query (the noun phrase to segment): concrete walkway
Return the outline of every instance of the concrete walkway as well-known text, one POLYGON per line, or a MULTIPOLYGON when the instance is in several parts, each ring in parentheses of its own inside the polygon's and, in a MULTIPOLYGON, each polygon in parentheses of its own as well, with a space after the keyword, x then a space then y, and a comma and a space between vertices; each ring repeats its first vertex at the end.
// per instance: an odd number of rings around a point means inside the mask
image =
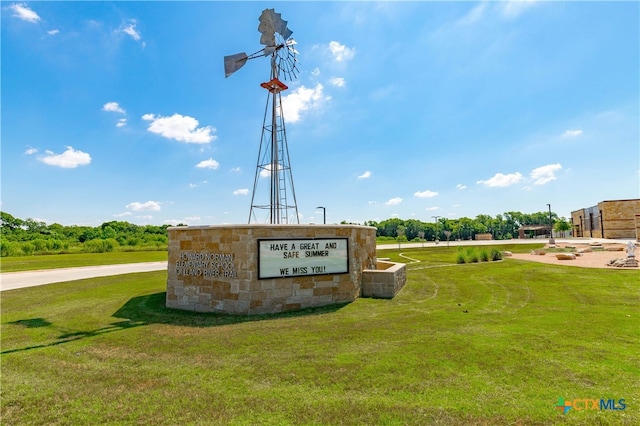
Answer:
MULTIPOLYGON (((167 269, 167 261, 151 262, 126 264, 80 267, 18 272, 0 273, 0 291, 8 290, 83 279, 132 273, 158 271, 167 269)), ((386 249, 404 249, 426 247, 466 246, 479 245, 514 244, 547 243, 546 239, 516 239, 510 240, 464 241, 442 241, 437 244, 433 242, 416 243, 412 242, 378 245, 377 250, 382 251, 386 249)), ((630 239, 617 240, 607 239, 574 238, 564 239, 556 238, 556 244, 589 244, 594 242, 626 244, 630 239)))
POLYGON ((0 273, 0 291, 10 290, 60 282, 72 281, 82 279, 126 274, 131 273, 147 272, 163 270, 167 270, 167 261, 151 262, 127 264, 109 265, 67 268, 18 272, 0 273))

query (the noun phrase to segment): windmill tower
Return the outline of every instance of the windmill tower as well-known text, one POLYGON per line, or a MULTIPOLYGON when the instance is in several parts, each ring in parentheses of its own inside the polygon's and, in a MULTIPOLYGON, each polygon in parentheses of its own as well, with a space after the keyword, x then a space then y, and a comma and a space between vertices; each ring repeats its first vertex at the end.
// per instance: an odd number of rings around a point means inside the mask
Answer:
POLYGON ((282 20, 281 15, 272 9, 265 9, 260 16, 258 30, 261 34, 260 41, 264 48, 250 55, 241 53, 224 57, 225 77, 228 77, 243 66, 248 60, 263 56, 270 57, 270 80, 261 84, 268 92, 263 122, 260 146, 257 161, 248 223, 288 224, 293 223, 299 224, 299 219, 289 155, 282 105, 281 93, 289 88, 279 78, 294 80, 298 71, 295 46, 296 42, 291 38, 292 32, 287 26, 287 21, 282 20), (258 216, 264 217, 261 211, 268 212, 267 217, 261 220, 258 216))

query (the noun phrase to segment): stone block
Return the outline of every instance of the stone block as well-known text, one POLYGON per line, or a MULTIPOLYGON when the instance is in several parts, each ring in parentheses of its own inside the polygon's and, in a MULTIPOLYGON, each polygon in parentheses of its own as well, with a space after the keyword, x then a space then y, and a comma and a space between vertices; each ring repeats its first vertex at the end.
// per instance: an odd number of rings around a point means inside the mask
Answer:
POLYGON ((314 290, 313 288, 310 288, 306 289, 298 289, 294 290, 294 296, 313 296, 314 294, 314 290))
POLYGON ((301 304, 299 303, 288 303, 283 305, 283 310, 285 311, 300 310, 301 308, 301 304))
POLYGON ((317 296, 328 295, 332 294, 332 291, 333 287, 320 287, 313 289, 313 296, 317 296))
POLYGON ((289 288, 279 289, 275 289, 268 292, 267 293, 269 298, 284 298, 289 297, 293 295, 293 290, 290 286, 289 288))

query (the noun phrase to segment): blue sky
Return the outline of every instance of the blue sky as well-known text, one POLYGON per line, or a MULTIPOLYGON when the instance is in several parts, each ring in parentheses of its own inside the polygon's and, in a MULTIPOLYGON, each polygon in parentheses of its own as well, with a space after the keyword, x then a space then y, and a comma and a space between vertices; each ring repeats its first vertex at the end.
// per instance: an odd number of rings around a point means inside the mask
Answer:
POLYGON ((283 94, 288 145, 301 223, 322 222, 322 212, 315 207, 326 206, 327 223, 377 221, 394 217, 432 221, 433 216, 455 218, 515 211, 530 213, 547 210, 547 202, 561 217, 604 200, 640 197, 639 2, 63 2, 1 2, 2 93, 1 209, 19 218, 93 226, 116 219, 141 224, 186 223, 192 225, 247 223, 267 93, 259 84, 269 80, 269 59, 256 58, 227 79, 224 75, 223 56, 261 50, 258 18, 264 8, 274 8, 287 22, 297 43, 300 75, 283 94))

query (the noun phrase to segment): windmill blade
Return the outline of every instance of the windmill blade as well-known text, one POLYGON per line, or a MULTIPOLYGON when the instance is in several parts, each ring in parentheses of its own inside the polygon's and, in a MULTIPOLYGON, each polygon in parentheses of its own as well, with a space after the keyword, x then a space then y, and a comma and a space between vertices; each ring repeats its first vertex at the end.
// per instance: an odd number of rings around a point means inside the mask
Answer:
POLYGON ((277 31, 282 35, 283 39, 288 40, 294 32, 290 30, 290 29, 286 27, 286 21, 283 22, 285 22, 285 26, 282 31, 277 31))
POLYGON ((269 46, 275 45, 275 39, 274 35, 276 30, 275 29, 275 16, 274 9, 265 9, 262 13, 259 18, 259 23, 258 30, 261 34, 260 43, 264 45, 269 46))
POLYGON ((225 78, 229 77, 232 74, 241 68, 246 64, 248 57, 246 53, 242 52, 237 54, 226 56, 225 55, 224 60, 225 78))

